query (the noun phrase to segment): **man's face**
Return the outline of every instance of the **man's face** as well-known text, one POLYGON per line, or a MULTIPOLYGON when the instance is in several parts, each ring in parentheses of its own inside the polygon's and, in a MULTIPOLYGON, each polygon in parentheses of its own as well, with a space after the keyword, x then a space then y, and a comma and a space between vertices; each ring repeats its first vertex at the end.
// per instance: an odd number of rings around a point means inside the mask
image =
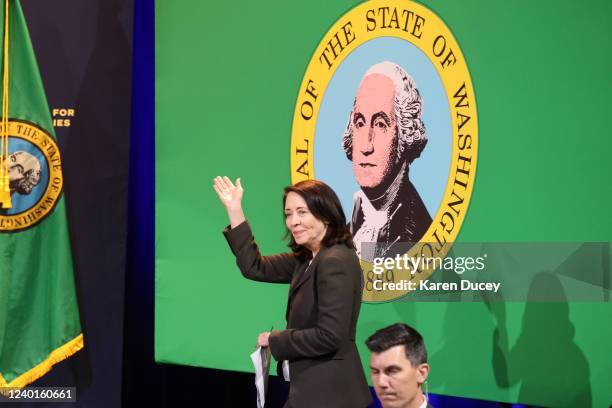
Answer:
POLYGON ((8 175, 10 181, 15 181, 19 180, 23 178, 24 170, 23 166, 19 163, 17 163, 17 159, 15 155, 9 155, 8 175))
POLYGON ((375 188, 385 181, 395 176, 395 166, 397 162, 397 148, 396 125, 393 109, 393 101, 395 92, 393 83, 391 79, 381 74, 371 74, 364 78, 357 92, 352 121, 352 152, 353 168, 356 180, 361 187, 370 188, 375 188))
POLYGON ((421 391, 420 385, 426 380, 429 370, 428 364, 422 364, 417 367, 413 367, 411 363, 406 357, 404 345, 398 345, 380 353, 372 352, 370 364, 371 370, 371 379, 381 403, 384 408, 414 408, 419 407, 422 403, 424 398, 421 391))
POLYGON ((35 186, 39 184, 41 177, 40 165, 37 159, 33 156, 24 152, 19 151, 9 155, 8 173, 9 179, 9 186, 11 193, 14 192, 24 195, 30 194, 35 186))

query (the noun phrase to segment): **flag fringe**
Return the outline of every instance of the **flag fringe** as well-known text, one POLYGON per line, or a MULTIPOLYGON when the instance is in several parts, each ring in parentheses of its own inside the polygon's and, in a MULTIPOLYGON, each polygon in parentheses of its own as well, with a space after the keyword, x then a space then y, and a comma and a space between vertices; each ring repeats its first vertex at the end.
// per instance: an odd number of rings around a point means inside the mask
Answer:
POLYGON ((0 394, 5 394, 11 388, 22 388, 33 382, 49 372, 54 365, 66 359, 84 347, 83 334, 81 333, 76 337, 58 348, 52 351, 46 359, 39 364, 13 380, 9 383, 7 383, 0 373, 0 394))

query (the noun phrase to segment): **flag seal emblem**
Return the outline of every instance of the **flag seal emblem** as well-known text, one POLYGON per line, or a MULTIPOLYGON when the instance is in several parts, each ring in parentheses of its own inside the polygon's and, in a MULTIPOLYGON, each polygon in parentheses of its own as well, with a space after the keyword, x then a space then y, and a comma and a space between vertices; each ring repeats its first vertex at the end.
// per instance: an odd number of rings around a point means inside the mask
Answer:
POLYGON ((466 60, 457 40, 445 22, 432 10, 417 2, 404 0, 373 0, 359 4, 340 17, 320 40, 308 64, 299 89, 293 117, 290 158, 292 183, 315 178, 326 182, 337 192, 348 219, 364 274, 363 301, 380 302, 394 300, 410 292, 409 287, 429 277, 435 271, 429 267, 415 271, 392 269, 374 272, 373 260, 406 255, 412 258, 444 258, 457 238, 468 209, 475 180, 478 148, 478 125, 475 95, 466 60), (412 285, 400 285, 408 280, 412 285))
POLYGON ((0 233, 15 232, 31 228, 39 223, 52 212, 61 196, 63 188, 63 179, 60 153, 59 148, 54 138, 44 129, 26 121, 10 119, 9 124, 9 143, 8 166, 9 182, 12 205, 10 209, 0 209, 0 233))

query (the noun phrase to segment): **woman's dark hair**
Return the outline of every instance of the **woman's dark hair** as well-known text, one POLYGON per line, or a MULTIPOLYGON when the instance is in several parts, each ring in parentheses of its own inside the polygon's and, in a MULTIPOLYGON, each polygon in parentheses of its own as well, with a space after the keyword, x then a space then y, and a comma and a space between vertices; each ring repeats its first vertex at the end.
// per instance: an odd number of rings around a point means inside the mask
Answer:
MULTIPOLYGON (((284 188, 283 205, 283 210, 286 202, 287 196, 290 192, 298 193, 304 200, 309 210, 315 218, 327 225, 327 230, 325 235, 322 240, 321 247, 329 247, 335 244, 343 244, 352 249, 356 249, 340 202, 335 192, 326 184, 317 180, 305 180, 284 188)), ((296 243, 294 238, 288 228, 285 236, 290 237, 288 245, 301 261, 308 259, 311 253, 308 249, 296 243)))

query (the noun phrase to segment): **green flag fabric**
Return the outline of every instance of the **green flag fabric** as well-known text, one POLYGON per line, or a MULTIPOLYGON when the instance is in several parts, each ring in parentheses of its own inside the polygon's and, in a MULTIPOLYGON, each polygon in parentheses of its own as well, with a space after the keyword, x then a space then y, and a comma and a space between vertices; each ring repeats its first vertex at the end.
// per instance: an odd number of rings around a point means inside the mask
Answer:
POLYGON ((49 371, 53 365, 72 355, 83 347, 83 343, 75 289, 69 237, 63 194, 62 163, 42 82, 23 13, 18 0, 8 0, 8 17, 5 21, 5 4, 3 0, 0 15, 1 32, 6 39, 5 23, 8 22, 8 59, 6 46, 0 56, 4 73, 8 70, 8 92, 4 91, 3 103, 8 101, 8 132, 2 139, 9 142, 0 155, 10 194, 10 205, 0 204, 0 387, 24 387, 49 371))
MULTIPOLYGON (((283 239, 282 191, 292 181, 291 160, 314 165, 309 176, 332 184, 350 218, 357 185, 342 141, 361 78, 374 63, 412 57, 403 66, 418 84, 429 142, 415 166, 430 156, 434 143, 452 140, 449 132, 434 132, 434 127, 459 116, 448 113, 425 119, 436 108, 456 108, 459 87, 450 90, 451 103, 432 104, 419 75, 442 66, 448 53, 429 47, 410 55, 411 45, 433 33, 433 19, 415 9, 424 6, 445 23, 460 48, 469 70, 479 111, 466 127, 478 123, 478 166, 469 208, 455 243, 481 243, 488 252, 487 271, 510 280, 524 272, 506 250, 514 243, 531 245, 533 252, 549 243, 576 244, 578 258, 593 257, 582 265, 571 254, 557 257, 521 288, 524 298, 510 301, 414 301, 412 294, 394 301, 362 304, 356 336, 363 367, 368 370, 370 353, 363 342, 376 330, 399 321, 415 327, 425 338, 431 369, 428 382, 431 393, 550 407, 608 407, 612 401, 611 380, 612 306, 596 298, 571 301, 569 289, 609 288, 610 256, 602 243, 612 242, 612 182, 610 111, 612 48, 612 1, 603 0, 580 3, 554 0, 528 1, 445 0, 390 1, 335 0, 240 2, 183 0, 155 2, 156 183, 155 188, 155 357, 158 362, 253 372, 249 358, 258 334, 271 327, 284 328, 288 287, 244 280, 221 232, 228 219, 211 186, 214 176, 242 177, 245 212, 263 254, 289 251, 283 239), (337 86, 324 88, 308 69, 310 61, 324 73, 335 57, 337 86), (306 133, 292 132, 295 123, 310 123, 317 137, 305 143, 306 133), (552 301, 527 302, 533 292, 547 293, 552 301), (440 54, 441 60, 419 60, 427 51, 440 54), (356 6, 373 10, 346 17, 356 6), (381 36, 357 47, 359 42, 378 32, 381 36), (421 33, 416 15, 426 19, 421 33), (406 34, 413 42, 390 38, 406 34), (337 122, 338 130, 324 127, 337 122), (318 105, 320 116, 311 115, 318 105)), ((422 192, 439 184, 429 180, 437 173, 446 179, 452 168, 436 155, 435 166, 410 169, 410 178, 425 175, 422 192)), ((431 275, 439 280, 441 270, 431 275)))

